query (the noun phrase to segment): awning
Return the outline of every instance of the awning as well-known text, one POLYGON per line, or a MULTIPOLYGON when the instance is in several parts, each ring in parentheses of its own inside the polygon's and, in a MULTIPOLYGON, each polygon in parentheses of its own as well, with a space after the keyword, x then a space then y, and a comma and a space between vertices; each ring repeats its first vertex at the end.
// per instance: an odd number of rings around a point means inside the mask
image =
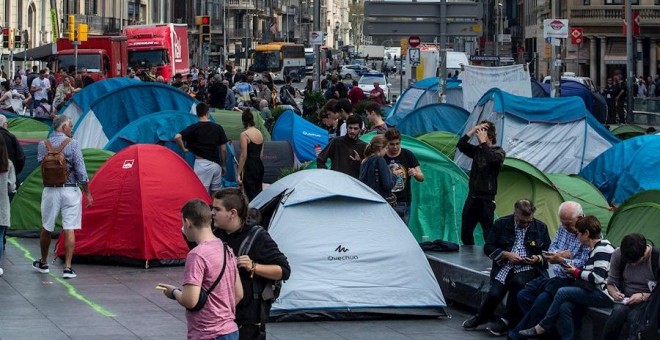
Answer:
POLYGON ((32 48, 22 52, 14 53, 13 58, 14 61, 21 61, 25 60, 32 61, 47 61, 51 59, 57 52, 57 46, 54 42, 49 44, 43 45, 38 47, 32 48))
POLYGON ((621 41, 608 41, 608 44, 604 59, 605 64, 612 65, 614 64, 619 65, 625 65, 627 61, 626 46, 625 42, 621 41))

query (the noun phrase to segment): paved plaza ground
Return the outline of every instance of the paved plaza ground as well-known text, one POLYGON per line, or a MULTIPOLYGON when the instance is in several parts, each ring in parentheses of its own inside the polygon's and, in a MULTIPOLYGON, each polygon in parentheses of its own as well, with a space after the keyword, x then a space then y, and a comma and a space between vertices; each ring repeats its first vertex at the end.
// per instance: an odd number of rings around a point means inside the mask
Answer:
MULTIPOLYGON (((186 327, 184 309, 173 301, 165 298, 161 292, 154 289, 157 282, 180 284, 184 267, 143 268, 93 265, 74 265, 79 277, 71 280, 61 279, 62 265, 60 261, 50 264, 51 274, 39 274, 31 268, 31 261, 38 256, 38 239, 10 238, 0 265, 5 271, 0 280, 0 340, 46 339, 186 339, 186 327)), ((388 339, 455 339, 466 340, 492 338, 486 331, 462 331, 461 324, 469 315, 465 311, 450 307, 451 318, 439 319, 326 322, 299 322, 273 323, 268 326, 269 338, 273 340, 388 339)))

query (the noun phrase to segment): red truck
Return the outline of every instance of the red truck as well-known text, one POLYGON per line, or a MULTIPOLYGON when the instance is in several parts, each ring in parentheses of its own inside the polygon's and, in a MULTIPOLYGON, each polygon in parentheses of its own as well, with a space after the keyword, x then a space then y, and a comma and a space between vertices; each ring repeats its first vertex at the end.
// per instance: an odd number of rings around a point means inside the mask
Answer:
POLYGON ((156 67, 156 75, 162 76, 167 82, 177 73, 184 75, 189 73, 188 31, 186 24, 176 24, 169 23, 165 24, 135 25, 124 27, 123 34, 128 38, 128 65, 138 72, 142 70, 148 71, 152 67, 156 67))
MULTIPOLYGON (((95 80, 116 77, 121 77, 127 74, 127 39, 123 36, 89 36, 87 41, 81 43, 78 47, 78 71, 82 68, 86 68, 90 76, 95 80)), ((54 71, 63 68, 67 70, 75 68, 74 47, 67 38, 58 38, 57 43, 57 58, 54 67, 54 71)))

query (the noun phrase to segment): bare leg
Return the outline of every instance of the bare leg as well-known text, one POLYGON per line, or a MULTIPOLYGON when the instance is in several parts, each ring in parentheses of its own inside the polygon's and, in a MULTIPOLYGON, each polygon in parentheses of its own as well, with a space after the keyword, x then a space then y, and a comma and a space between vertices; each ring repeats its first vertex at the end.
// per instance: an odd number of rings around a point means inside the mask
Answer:
POLYGON ((72 257, 74 252, 75 244, 75 237, 74 230, 64 230, 65 244, 65 262, 64 266, 65 268, 69 268, 71 267, 72 257))
POLYGON ((41 230, 40 239, 41 261, 42 264, 47 264, 48 262, 48 253, 51 241, 51 239, 52 233, 42 228, 41 230))

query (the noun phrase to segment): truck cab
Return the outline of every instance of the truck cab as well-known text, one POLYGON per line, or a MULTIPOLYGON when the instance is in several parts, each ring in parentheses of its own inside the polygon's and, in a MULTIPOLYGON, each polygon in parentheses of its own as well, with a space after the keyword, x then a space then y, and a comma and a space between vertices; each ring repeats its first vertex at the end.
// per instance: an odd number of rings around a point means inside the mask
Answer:
POLYGON ((168 82, 177 72, 186 75, 189 71, 188 38, 187 26, 184 24, 169 24, 136 25, 126 26, 123 31, 128 40, 128 66, 132 68, 137 72, 144 71, 149 71, 152 67, 156 69, 156 76, 161 76, 168 82))
MULTIPOLYGON (((126 55, 126 38, 119 36, 90 36, 87 41, 83 42, 78 46, 77 69, 86 68, 89 74, 95 81, 108 78, 125 76, 127 70, 126 55)), ((58 70, 63 68, 68 71, 76 68, 76 59, 74 47, 67 38, 59 38, 57 41, 57 56, 53 69, 58 70)))

